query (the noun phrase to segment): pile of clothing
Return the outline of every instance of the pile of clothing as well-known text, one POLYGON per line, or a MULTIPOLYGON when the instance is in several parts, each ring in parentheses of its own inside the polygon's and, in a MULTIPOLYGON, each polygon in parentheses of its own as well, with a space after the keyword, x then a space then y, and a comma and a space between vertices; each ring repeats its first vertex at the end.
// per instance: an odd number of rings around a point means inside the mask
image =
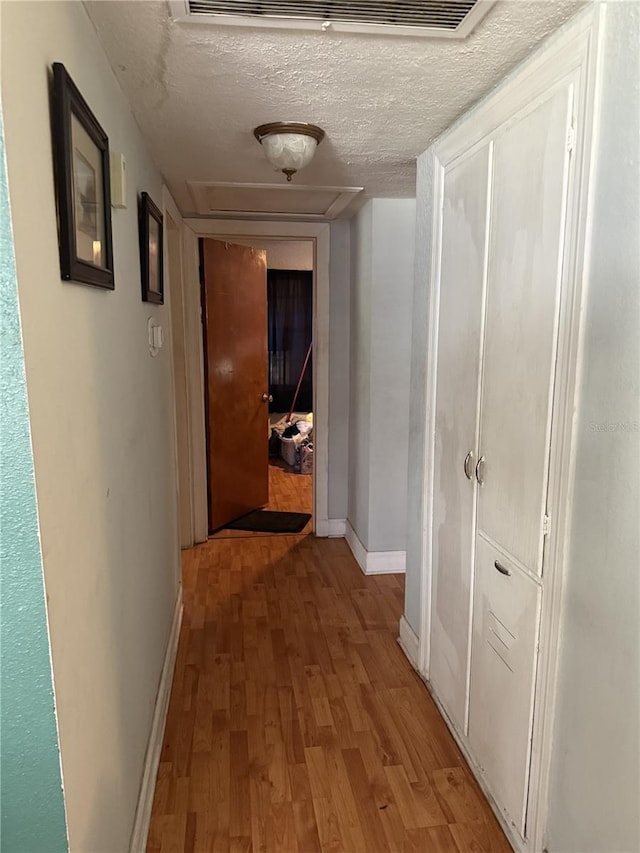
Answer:
POLYGON ((279 442, 279 455, 293 468, 295 473, 311 474, 313 470, 313 414, 293 414, 290 420, 286 415, 271 425, 270 446, 270 453, 277 454, 276 448, 279 442))

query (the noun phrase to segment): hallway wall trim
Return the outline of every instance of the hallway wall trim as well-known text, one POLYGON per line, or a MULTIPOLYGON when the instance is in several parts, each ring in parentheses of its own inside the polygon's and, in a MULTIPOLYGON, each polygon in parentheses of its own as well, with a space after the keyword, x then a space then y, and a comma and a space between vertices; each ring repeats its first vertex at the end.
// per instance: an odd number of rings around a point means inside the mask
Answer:
POLYGON ((150 736, 148 742, 130 846, 130 853, 145 853, 149 829, 157 775, 160 760, 175 666, 183 614, 183 606, 182 585, 180 585, 176 602, 172 624, 157 694, 150 736))
POLYGON ((168 348, 171 360, 175 440, 175 456, 178 478, 178 517, 180 521, 180 544, 183 549, 208 540, 208 514, 206 500, 206 478, 200 462, 204 453, 204 393, 198 382, 202 366, 202 348, 197 339, 201 325, 199 279, 197 265, 190 256, 198 253, 196 236, 184 225, 182 216, 166 184, 163 188, 165 302, 168 309, 168 348), (198 364, 199 370, 189 369, 194 364, 198 364))
POLYGON ((419 670, 419 639, 417 635, 410 626, 404 615, 400 618, 399 629, 399 633, 398 642, 414 669, 419 670))
MULTIPOLYGON (((198 237, 233 240, 234 237, 267 239, 314 241, 314 341, 313 376, 314 400, 314 460, 313 483, 313 522, 315 535, 319 537, 329 537, 329 519, 328 515, 329 487, 328 431, 329 427, 329 333, 330 311, 330 223, 305 223, 282 221, 255 221, 187 218, 183 220, 184 225, 198 237)), ((202 466, 206 465, 206 456, 202 460, 202 466)))
POLYGON ((347 519, 345 537, 355 559, 365 575, 400 573, 405 573, 406 565, 406 551, 367 551, 351 525, 347 519))
POLYGON ((327 536, 331 538, 344 538, 346 534, 347 523, 347 519, 333 519, 329 518, 327 522, 327 536))

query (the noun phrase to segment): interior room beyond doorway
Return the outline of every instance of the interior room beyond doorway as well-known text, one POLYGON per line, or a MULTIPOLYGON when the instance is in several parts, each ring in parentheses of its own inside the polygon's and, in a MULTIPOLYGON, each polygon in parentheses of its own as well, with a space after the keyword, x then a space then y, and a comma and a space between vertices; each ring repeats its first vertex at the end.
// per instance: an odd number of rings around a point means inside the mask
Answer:
MULTIPOLYGON (((247 454, 253 459, 264 453, 264 459, 268 461, 268 502, 260 509, 277 513, 300 513, 308 516, 308 521, 301 520, 299 536, 313 532, 314 404, 313 334, 314 322, 314 242, 310 240, 274 240, 255 238, 232 238, 234 244, 249 248, 264 255, 266 270, 266 310, 267 330, 265 358, 269 416, 263 448, 247 454)), ((229 527, 225 526, 210 533, 214 538, 238 538, 274 535, 263 530, 236 530, 232 521, 229 527)), ((240 525, 252 520, 254 513, 240 518, 240 525)), ((212 478, 209 491, 216 488, 212 478)))

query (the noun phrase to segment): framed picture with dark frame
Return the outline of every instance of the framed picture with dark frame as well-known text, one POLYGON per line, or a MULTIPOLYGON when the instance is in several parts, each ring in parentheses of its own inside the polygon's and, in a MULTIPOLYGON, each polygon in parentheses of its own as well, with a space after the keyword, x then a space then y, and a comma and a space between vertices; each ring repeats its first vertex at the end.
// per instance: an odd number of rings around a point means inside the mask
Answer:
POLYGON ((163 271, 163 215, 151 199, 148 193, 143 192, 140 197, 139 213, 140 217, 140 243, 142 294, 142 301, 163 304, 164 300, 163 271))
POLYGON ((114 290, 114 282, 110 190, 109 150, 108 138, 62 63, 54 63, 52 112, 53 146, 61 275, 62 279, 114 290))

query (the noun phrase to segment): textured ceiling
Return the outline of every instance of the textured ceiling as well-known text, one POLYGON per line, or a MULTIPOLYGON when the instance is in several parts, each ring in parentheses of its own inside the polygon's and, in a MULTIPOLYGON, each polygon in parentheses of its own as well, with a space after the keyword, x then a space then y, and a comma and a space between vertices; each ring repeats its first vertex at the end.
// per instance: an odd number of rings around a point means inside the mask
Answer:
POLYGON ((415 158, 466 109, 497 84, 514 65, 526 57, 536 45, 582 6, 575 0, 500 0, 466 40, 458 41, 226 27, 171 22, 168 3, 151 0, 86 0, 85 4, 117 76, 130 102, 153 156, 183 213, 195 211, 186 181, 286 182, 267 162, 251 131, 256 125, 280 119, 312 122, 323 127, 327 134, 311 164, 297 178, 308 185, 363 186, 367 196, 407 197, 415 195, 415 158))

